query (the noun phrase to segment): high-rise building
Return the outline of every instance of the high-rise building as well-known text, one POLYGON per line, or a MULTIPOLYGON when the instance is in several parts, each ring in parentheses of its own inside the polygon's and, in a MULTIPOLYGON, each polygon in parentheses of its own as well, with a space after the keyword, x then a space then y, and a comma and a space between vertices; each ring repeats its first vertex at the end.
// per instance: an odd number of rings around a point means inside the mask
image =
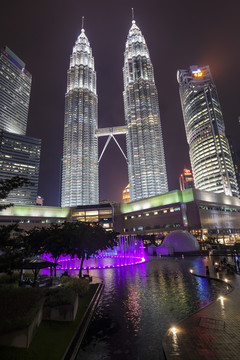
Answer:
POLYGON ((26 70, 24 62, 20 59, 7 47, 6 47, 0 51, 0 129, 13 133, 21 135, 26 135, 26 131, 30 96, 32 78, 30 73, 26 70))
POLYGON ((122 201, 123 203, 127 203, 130 202, 130 188, 129 183, 124 189, 122 192, 122 201))
POLYGON ((158 100, 158 96, 155 84, 153 68, 147 46, 143 36, 134 19, 127 38, 125 50, 123 72, 124 82, 124 90, 123 95, 124 99, 125 119, 127 127, 127 133, 126 137, 128 161, 128 169, 130 188, 130 195, 131 201, 135 201, 169 191, 168 187, 163 143, 158 100))
POLYGON ((3 203, 8 203, 28 205, 35 205, 38 187, 39 170, 40 158, 41 140, 26 136, 26 132, 30 97, 32 75, 25 69, 25 63, 20 59, 6 46, 0 53, 0 175, 1 179, 9 179, 16 175, 29 179, 33 185, 28 186, 24 186, 11 191, 6 199, 1 201, 3 203))
POLYGON ((97 204, 99 200, 98 161, 98 141, 95 132, 97 128, 97 109, 98 99, 96 91, 96 73, 94 67, 94 59, 92 55, 92 49, 83 28, 76 41, 70 60, 70 65, 67 74, 67 90, 65 96, 64 144, 63 149, 62 176, 62 194, 61 203, 63 207, 71 206, 97 204))
POLYGON ((234 167, 235 171, 236 178, 238 186, 238 189, 240 189, 240 151, 236 151, 236 148, 234 144, 232 136, 227 135, 227 138, 228 140, 231 153, 234 167))
POLYGON ((225 126, 216 88, 210 72, 209 65, 198 69, 198 66, 191 66, 189 70, 178 70, 177 75, 177 79, 179 83, 179 88, 186 133, 189 149, 191 165, 196 189, 205 190, 237 197, 239 194, 234 168, 228 141, 225 134, 225 126))
POLYGON ((183 173, 180 175, 179 180, 180 190, 185 190, 190 188, 194 188, 194 181, 191 170, 186 168, 184 168, 183 173))
POLYGON ((27 205, 35 205, 38 189, 38 184, 40 160, 41 140, 22 135, 19 135, 0 130, 0 179, 9 179, 14 176, 18 175, 31 181, 31 185, 25 186, 12 190, 9 194, 7 198, 1 201, 3 203, 9 203, 27 205))

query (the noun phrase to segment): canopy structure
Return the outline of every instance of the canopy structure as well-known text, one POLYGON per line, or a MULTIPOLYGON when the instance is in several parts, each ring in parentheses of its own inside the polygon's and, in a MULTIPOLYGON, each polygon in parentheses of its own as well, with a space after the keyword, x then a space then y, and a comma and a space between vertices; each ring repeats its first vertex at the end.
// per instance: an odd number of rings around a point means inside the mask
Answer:
POLYGON ((36 281, 40 270, 44 268, 50 267, 50 274, 52 274, 52 268, 61 265, 45 260, 39 259, 36 259, 25 262, 21 267, 20 266, 21 272, 20 278, 22 278, 22 273, 24 269, 30 269, 33 271, 34 275, 34 281, 36 281))

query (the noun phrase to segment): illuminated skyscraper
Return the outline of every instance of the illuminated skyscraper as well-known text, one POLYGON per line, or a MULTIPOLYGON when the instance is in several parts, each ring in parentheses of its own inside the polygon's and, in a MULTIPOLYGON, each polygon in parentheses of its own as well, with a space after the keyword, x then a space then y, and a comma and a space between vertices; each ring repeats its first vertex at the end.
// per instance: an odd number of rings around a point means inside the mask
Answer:
POLYGON ((28 116, 32 77, 25 67, 25 63, 20 59, 7 47, 6 47, 0 51, 0 129, 3 130, 20 135, 26 135, 26 132, 28 116))
POLYGON ((183 173, 180 175, 179 180, 180 190, 185 190, 190 188, 194 188, 194 180, 190 169, 188 169, 184 168, 183 173))
POLYGON ((98 142, 95 133, 97 126, 97 106, 98 100, 96 90, 96 73, 94 69, 94 59, 92 55, 92 49, 83 28, 77 39, 70 59, 70 66, 67 75, 67 91, 65 97, 64 145, 63 150, 62 183, 62 206, 71 206, 97 204, 99 200, 98 169, 98 142))
POLYGON ((129 183, 122 192, 122 201, 123 203, 127 203, 130 202, 130 194, 129 183))
POLYGON ((192 65, 189 70, 178 70, 177 77, 180 88, 180 95, 184 120, 187 139, 189 145, 190 159, 194 178, 195 188, 233 196, 238 196, 238 188, 232 159, 228 141, 225 134, 225 129, 223 117, 217 93, 216 87, 214 83, 208 66, 201 68, 192 65))
POLYGON ((16 175, 29 179, 31 182, 31 186, 24 186, 11 191, 6 199, 0 201, 2 203, 8 203, 30 205, 34 205, 37 197, 40 160, 41 140, 26 136, 26 132, 30 97, 32 76, 25 68, 25 63, 6 46, 0 53, 0 179, 9 179, 16 175))
POLYGON ((41 140, 22 135, 15 134, 0 130, 0 179, 11 179, 13 176, 18 175, 31 181, 31 185, 15 189, 10 192, 7 198, 1 201, 1 203, 9 203, 25 205, 35 205, 38 191, 39 168, 40 162, 41 140))
POLYGON ((149 197, 168 191, 166 168, 159 111, 158 96, 154 80, 153 68, 147 46, 144 37, 133 19, 127 39, 124 57, 124 65, 123 69, 124 83, 124 93, 123 91, 125 114, 125 119, 127 127, 127 139, 128 169, 131 201, 149 197))

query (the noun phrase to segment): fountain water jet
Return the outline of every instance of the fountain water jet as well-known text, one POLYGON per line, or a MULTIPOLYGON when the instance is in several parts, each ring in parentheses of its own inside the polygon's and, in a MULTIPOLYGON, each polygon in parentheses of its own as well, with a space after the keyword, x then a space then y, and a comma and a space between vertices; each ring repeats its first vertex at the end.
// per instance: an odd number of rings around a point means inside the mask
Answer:
MULTIPOLYGON (((144 249, 142 239, 137 239, 135 235, 119 235, 118 238, 118 245, 112 249, 102 250, 104 251, 99 250, 97 255, 92 255, 89 259, 85 259, 83 265, 83 270, 99 269, 103 268, 111 268, 124 266, 135 265, 146 261, 144 254, 144 249)), ((69 256, 61 256, 58 261, 59 267, 62 270, 75 270, 79 269, 80 265, 80 261, 75 255, 74 259, 69 256)), ((45 254, 42 258, 51 261, 51 254, 45 254)))

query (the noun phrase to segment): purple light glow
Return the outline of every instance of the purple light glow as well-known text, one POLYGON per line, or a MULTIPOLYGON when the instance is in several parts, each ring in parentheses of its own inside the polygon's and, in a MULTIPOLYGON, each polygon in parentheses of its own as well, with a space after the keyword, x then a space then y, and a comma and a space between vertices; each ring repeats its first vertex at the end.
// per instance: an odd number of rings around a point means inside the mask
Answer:
MULTIPOLYGON (((136 239, 136 236, 118 236, 118 245, 112 249, 108 249, 104 251, 99 250, 98 255, 91 256, 88 260, 84 260, 83 270, 100 269, 113 268, 121 266, 127 266, 139 264, 145 262, 144 251, 142 240, 136 239)), ((58 261, 60 266, 56 269, 67 270, 73 270, 79 269, 80 265, 80 260, 76 257, 72 258, 69 256, 61 256, 58 261)), ((52 261, 51 254, 44 254, 43 259, 45 260, 52 261)))

